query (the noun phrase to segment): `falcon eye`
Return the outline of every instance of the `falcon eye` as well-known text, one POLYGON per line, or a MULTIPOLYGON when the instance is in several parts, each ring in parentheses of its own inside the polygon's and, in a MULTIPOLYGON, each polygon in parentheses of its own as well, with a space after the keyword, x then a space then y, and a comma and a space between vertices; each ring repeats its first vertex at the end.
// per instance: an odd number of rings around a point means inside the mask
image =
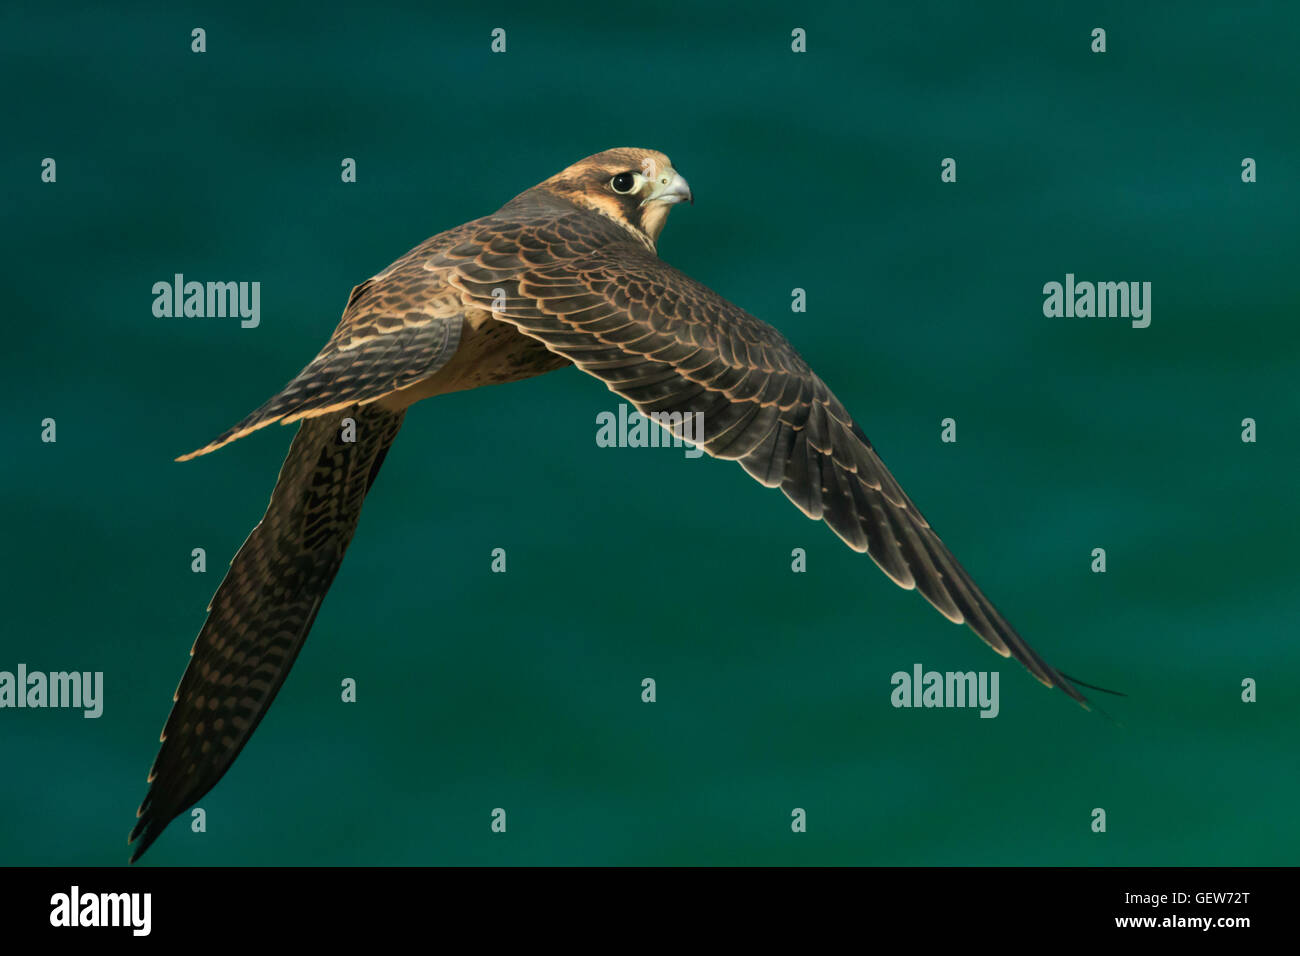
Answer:
POLYGON ((614 192, 621 194, 627 194, 633 191, 637 182, 636 174, 629 172, 623 172, 614 176, 610 181, 610 185, 614 192))

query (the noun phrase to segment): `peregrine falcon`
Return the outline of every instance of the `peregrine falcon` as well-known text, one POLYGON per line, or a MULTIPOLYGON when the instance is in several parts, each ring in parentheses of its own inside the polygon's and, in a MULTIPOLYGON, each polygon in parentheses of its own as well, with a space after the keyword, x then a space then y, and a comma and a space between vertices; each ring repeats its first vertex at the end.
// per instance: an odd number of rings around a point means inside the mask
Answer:
POLYGON ((176 694, 130 842, 135 862, 174 818, 205 795, 230 767, 270 707, 305 640, 354 533, 362 505, 411 404, 432 396, 532 377, 573 364, 659 423, 703 420, 703 434, 688 434, 712 457, 735 460, 754 480, 781 491, 808 517, 822 520, 853 550, 867 553, 898 586, 917 590, 951 622, 966 623, 999 654, 1016 658, 1040 681, 1085 704, 1084 695, 1025 642, 970 578, 885 466, 855 419, 778 331, 657 258, 656 243, 672 206, 694 197, 665 154, 651 150, 619 147, 586 158, 520 194, 493 213, 432 237, 351 292, 340 323, 317 356, 273 398, 211 442, 177 460, 196 458, 274 422, 300 422, 263 518, 239 550, 212 601, 176 694))

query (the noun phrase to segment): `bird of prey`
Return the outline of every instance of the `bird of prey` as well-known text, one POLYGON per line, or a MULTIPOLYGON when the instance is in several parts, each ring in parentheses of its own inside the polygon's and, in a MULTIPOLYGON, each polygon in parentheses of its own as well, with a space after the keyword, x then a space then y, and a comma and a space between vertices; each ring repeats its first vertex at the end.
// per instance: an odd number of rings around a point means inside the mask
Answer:
POLYGON ((368 492, 411 404, 432 396, 531 377, 572 364, 605 383, 609 389, 672 431, 702 420, 703 434, 684 434, 713 457, 735 460, 754 480, 783 492, 807 517, 823 520, 853 551, 866 552, 897 585, 918 591, 951 622, 966 623, 1000 655, 1014 657, 1040 681, 1084 704, 1086 697, 1024 641, 972 580, 886 468, 858 423, 778 331, 657 258, 656 243, 674 204, 694 200, 688 184, 662 152, 619 147, 588 157, 522 193, 491 214, 434 236, 352 291, 339 324, 318 355, 276 395, 218 438, 177 460, 194 459, 274 422, 300 423, 263 518, 239 550, 212 601, 176 694, 130 842, 136 861, 175 817, 198 801, 223 776, 261 722, 297 656, 343 559, 368 492))

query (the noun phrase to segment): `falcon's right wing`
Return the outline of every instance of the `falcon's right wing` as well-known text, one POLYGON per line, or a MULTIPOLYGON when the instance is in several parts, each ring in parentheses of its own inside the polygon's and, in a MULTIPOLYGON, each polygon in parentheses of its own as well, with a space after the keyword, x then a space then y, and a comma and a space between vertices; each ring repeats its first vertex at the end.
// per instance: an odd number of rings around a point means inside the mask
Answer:
POLYGON ((704 450, 714 457, 737 460, 750 475, 768 487, 779 487, 808 517, 824 520, 854 551, 865 552, 901 587, 916 589, 951 622, 966 623, 999 654, 1016 658, 1040 681, 1084 703, 1087 698, 1025 642, 972 580, 882 462, 867 437, 840 402, 778 331, 667 264, 593 215, 577 215, 555 226, 542 222, 531 231, 514 228, 507 244, 485 223, 433 257, 427 268, 445 274, 470 304, 489 310, 601 381, 647 416, 657 413, 702 414, 704 450))

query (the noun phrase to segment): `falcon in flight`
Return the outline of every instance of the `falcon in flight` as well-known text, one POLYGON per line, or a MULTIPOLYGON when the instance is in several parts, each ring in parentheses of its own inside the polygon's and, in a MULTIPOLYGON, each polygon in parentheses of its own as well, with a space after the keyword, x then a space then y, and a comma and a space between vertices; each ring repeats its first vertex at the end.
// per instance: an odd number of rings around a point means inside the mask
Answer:
POLYGON ((1086 697, 1023 640, 970 578, 884 465, 858 423, 778 331, 657 258, 656 243, 672 206, 694 197, 665 154, 620 147, 584 159, 510 200, 497 212, 434 236, 352 291, 339 324, 319 354, 275 396, 215 440, 177 460, 198 458, 271 423, 300 423, 263 518, 239 550, 212 601, 177 690, 130 842, 136 861, 171 821, 205 795, 230 767, 268 710, 303 644, 355 531, 361 507, 411 404, 435 395, 523 379, 573 364, 682 437, 695 440, 713 457, 735 460, 755 481, 782 491, 807 517, 823 520, 853 551, 866 552, 899 587, 917 590, 951 622, 968 624, 997 653, 1017 659, 1040 681, 1084 704, 1086 697), (682 432, 701 412, 704 435, 682 432))

